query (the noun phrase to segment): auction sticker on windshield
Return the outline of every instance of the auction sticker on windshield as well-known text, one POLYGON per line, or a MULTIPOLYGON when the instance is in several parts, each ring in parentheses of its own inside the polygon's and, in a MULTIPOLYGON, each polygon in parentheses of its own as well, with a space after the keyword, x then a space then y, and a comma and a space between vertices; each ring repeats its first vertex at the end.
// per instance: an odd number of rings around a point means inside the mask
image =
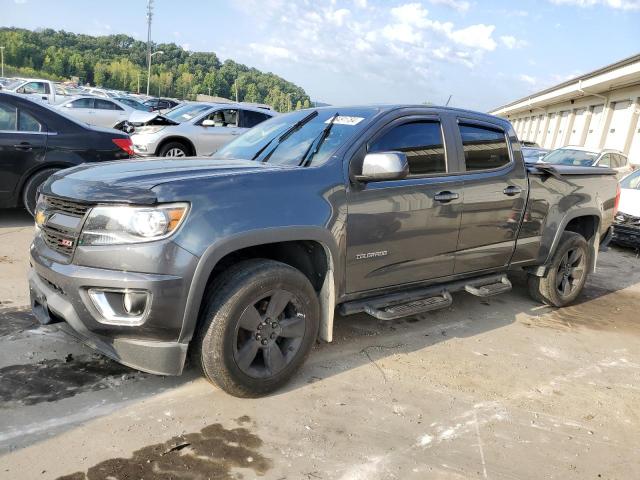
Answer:
MULTIPOLYGON (((365 119, 363 117, 345 116, 337 116, 333 122, 333 124, 342 125, 347 125, 354 126, 358 124, 365 119)), ((327 120, 323 123, 329 123, 331 120, 331 118, 327 120)))

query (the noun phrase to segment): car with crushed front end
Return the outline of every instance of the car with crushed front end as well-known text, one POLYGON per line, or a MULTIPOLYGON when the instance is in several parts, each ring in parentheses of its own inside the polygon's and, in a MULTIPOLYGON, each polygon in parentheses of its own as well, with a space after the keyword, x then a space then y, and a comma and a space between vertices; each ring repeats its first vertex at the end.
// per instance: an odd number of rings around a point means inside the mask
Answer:
POLYGON ((618 210, 614 221, 613 242, 623 246, 640 249, 640 170, 637 170, 632 173, 621 180, 620 185, 621 190, 618 210))
POLYGON ((458 290, 481 297, 507 292, 512 287, 507 274, 515 270, 527 272, 530 295, 540 301, 560 308, 576 300, 595 265, 599 246, 609 240, 617 196, 617 181, 612 168, 526 165, 513 126, 504 119, 464 110, 422 106, 371 106, 301 110, 267 120, 220 149, 213 157, 115 162, 100 166, 80 166, 53 176, 42 188, 36 215, 37 231, 30 250, 32 268, 29 277, 33 313, 41 322, 64 321, 68 329, 95 348, 122 363, 154 374, 181 374, 188 354, 209 380, 235 396, 248 397, 264 395, 282 386, 298 371, 317 339, 332 342, 335 308, 343 315, 364 312, 386 322, 450 306, 458 290))

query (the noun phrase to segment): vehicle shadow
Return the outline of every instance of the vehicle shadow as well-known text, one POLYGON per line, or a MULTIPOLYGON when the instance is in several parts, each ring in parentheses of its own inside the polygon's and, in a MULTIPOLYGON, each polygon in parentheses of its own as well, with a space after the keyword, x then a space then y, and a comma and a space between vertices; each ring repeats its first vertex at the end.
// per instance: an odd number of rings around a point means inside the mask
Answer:
POLYGON ((33 225, 34 221, 33 217, 24 209, 0 209, 0 227, 11 228, 25 227, 33 225))

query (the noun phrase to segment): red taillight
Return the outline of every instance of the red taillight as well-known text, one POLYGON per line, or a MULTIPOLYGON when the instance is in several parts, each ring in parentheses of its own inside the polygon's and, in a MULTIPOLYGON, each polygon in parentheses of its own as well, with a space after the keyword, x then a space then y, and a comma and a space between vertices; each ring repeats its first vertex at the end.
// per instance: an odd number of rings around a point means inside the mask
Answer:
POLYGON ((621 189, 619 183, 617 184, 617 188, 614 206, 614 217, 618 212, 620 199, 621 193, 621 189))
POLYGON ((112 140, 114 144, 115 144, 121 149, 127 153, 128 155, 132 156, 136 155, 133 149, 133 144, 131 139, 129 138, 117 138, 112 140))

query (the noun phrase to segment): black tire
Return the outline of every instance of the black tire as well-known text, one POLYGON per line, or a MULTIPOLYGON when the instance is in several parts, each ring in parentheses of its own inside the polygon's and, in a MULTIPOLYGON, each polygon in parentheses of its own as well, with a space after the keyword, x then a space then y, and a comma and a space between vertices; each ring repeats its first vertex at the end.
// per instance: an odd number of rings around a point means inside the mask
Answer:
POLYGON ((536 300, 548 305, 558 307, 564 307, 575 301, 582 291, 585 284, 590 263, 590 255, 588 243, 582 235, 572 232, 564 232, 561 237, 560 242, 552 258, 544 277, 528 276, 528 286, 530 295, 536 300))
POLYGON ((35 211, 37 199, 37 190, 48 178, 61 169, 53 168, 49 168, 37 172, 28 179, 23 188, 22 197, 22 201, 24 206, 31 215, 35 216, 35 211))
POLYGON ((189 147, 185 144, 181 142, 177 141, 173 141, 165 144, 159 149, 158 155, 162 157, 176 157, 180 158, 190 156, 191 153, 189 147))
POLYGON ((304 362, 317 338, 319 326, 319 303, 317 294, 306 276, 296 269, 283 263, 265 259, 253 259, 240 262, 227 270, 210 286, 205 296, 198 330, 193 341, 191 357, 200 366, 205 377, 231 395, 250 398, 263 396, 281 387, 291 378, 304 362))

